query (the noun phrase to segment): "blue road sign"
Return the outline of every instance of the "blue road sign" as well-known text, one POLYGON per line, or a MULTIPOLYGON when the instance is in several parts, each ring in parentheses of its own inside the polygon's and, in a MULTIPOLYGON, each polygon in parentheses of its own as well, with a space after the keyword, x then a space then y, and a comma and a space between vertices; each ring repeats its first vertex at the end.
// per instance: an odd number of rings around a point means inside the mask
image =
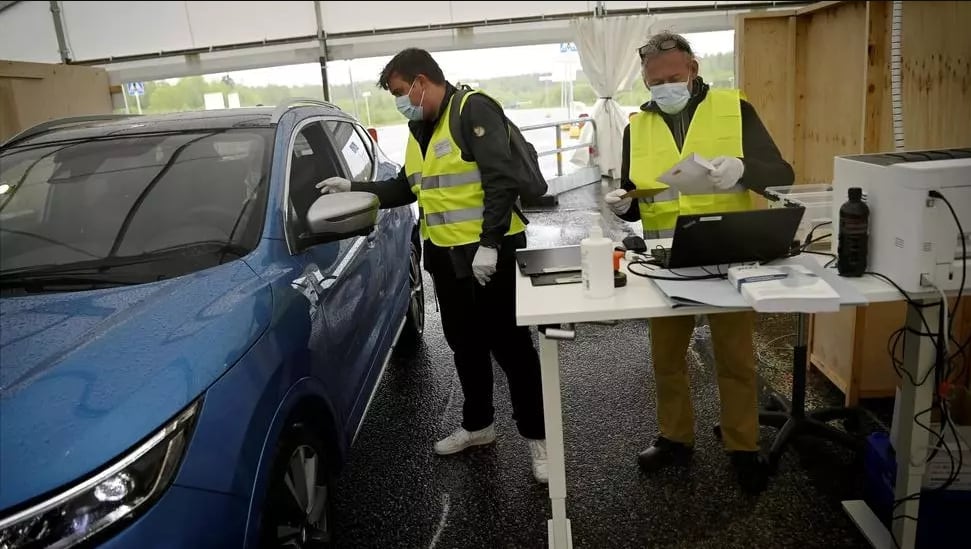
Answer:
POLYGON ((563 53, 572 52, 576 52, 577 48, 575 43, 569 42, 571 43, 560 43, 560 52, 563 53))
POLYGON ((127 93, 132 96, 139 96, 144 95, 145 91, 143 82, 128 82, 127 85, 127 93))

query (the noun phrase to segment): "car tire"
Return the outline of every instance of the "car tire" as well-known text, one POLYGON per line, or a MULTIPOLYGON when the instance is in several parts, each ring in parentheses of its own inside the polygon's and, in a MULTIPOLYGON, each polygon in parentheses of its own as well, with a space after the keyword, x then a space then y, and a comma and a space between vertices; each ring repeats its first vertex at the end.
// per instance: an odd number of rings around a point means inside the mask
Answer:
POLYGON ((405 358, 413 357, 417 352, 422 342, 423 338, 425 319, 425 299, 423 275, 421 267, 421 249, 419 245, 412 242, 409 263, 409 273, 410 289, 409 304, 404 325, 395 348, 395 354, 400 357, 405 358))
POLYGON ((287 549, 326 549, 332 547, 333 533, 333 506, 334 482, 327 459, 326 447, 320 436, 307 424, 298 423, 290 427, 281 438, 278 444, 267 496, 263 509, 263 523, 260 547, 264 549, 274 548, 287 549))

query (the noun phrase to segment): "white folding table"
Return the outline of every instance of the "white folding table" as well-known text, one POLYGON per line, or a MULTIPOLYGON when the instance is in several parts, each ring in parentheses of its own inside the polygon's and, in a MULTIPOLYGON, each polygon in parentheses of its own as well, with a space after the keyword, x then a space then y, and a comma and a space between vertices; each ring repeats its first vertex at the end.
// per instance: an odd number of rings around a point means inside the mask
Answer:
MULTIPOLYGON (((615 289, 613 297, 601 299, 585 299, 580 283, 534 287, 528 278, 519 272, 517 282, 517 325, 539 327, 540 356, 549 465, 549 494, 552 518, 548 522, 549 547, 556 549, 572 549, 572 535, 566 507, 565 461, 559 361, 559 341, 574 339, 573 324, 673 316, 725 313, 730 309, 710 307, 670 307, 666 299, 649 279, 629 274, 626 262, 621 262, 628 279, 627 286, 615 289)), ((934 363, 936 353, 928 339, 911 333, 937 329, 937 314, 925 315, 928 325, 924 328, 919 314, 911 310, 907 316, 908 328, 904 368, 914 376, 922 376, 934 363)), ((876 548, 892 547, 889 533, 873 516, 863 502, 844 502, 847 511, 876 548)), ((894 287, 875 277, 865 276, 846 280, 870 303, 900 301, 904 298, 894 287)), ((896 489, 898 498, 919 491, 923 474, 923 460, 908 460, 908 454, 901 452, 896 489)), ((932 394, 930 383, 917 387, 904 383, 900 405, 901 417, 911 417, 930 406, 932 394)), ((899 430, 898 447, 909 447, 919 453, 925 448, 929 437, 927 431, 915 427, 914 422, 903 422, 899 430)), ((901 519, 893 523, 896 539, 902 548, 913 548, 917 524, 901 519)), ((904 503, 900 515, 917 516, 918 500, 904 503)), ((910 295, 917 301, 933 302, 940 299, 939 294, 910 295)), ((665 241, 648 241, 648 249, 665 241)), ((815 256, 823 263, 827 258, 815 256)))

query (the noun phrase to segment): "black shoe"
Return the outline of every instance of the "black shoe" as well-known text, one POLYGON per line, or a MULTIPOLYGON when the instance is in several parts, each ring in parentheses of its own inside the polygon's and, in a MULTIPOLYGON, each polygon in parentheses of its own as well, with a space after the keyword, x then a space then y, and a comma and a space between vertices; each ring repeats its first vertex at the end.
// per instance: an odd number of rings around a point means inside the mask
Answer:
POLYGON ((683 465, 689 463, 693 450, 692 446, 670 440, 659 436, 653 445, 639 454, 637 459, 639 467, 646 472, 652 472, 660 469, 666 466, 676 464, 683 465))
POLYGON ((759 494, 767 488, 769 473, 769 465, 766 459, 760 452, 754 451, 733 451, 730 456, 731 462, 735 470, 738 482, 741 488, 745 493, 752 494, 759 494))

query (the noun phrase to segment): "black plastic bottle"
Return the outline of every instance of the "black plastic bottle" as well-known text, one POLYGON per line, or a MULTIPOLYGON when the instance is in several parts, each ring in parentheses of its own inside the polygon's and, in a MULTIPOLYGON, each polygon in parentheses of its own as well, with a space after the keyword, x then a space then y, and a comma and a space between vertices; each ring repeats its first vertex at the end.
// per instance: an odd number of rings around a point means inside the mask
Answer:
POLYGON ((869 210, 867 206, 862 200, 862 190, 858 187, 848 188, 848 199, 841 207, 839 211, 839 231, 837 268, 840 275, 850 277, 861 277, 867 269, 868 241, 868 226, 869 210))

